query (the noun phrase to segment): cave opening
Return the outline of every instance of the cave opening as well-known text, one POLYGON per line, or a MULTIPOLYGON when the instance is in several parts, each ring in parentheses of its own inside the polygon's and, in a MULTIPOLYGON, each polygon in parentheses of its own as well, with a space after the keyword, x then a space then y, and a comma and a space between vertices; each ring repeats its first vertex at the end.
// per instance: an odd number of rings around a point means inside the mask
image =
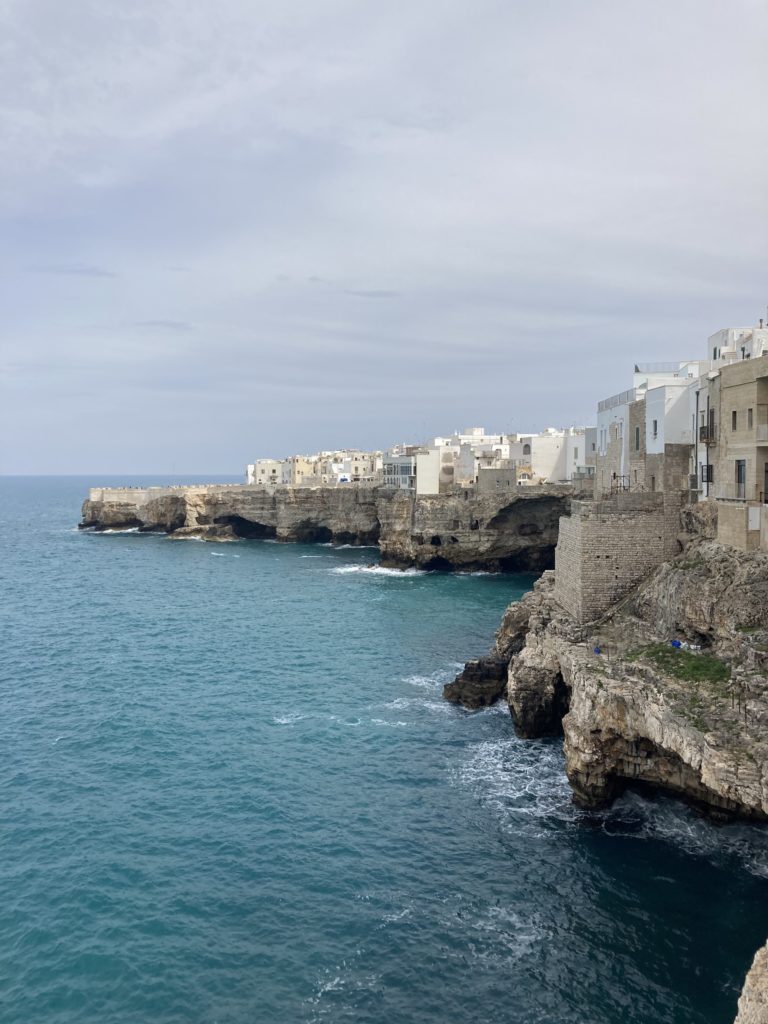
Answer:
POLYGON ((214 525, 229 525, 235 535, 244 539, 267 539, 276 537, 276 527, 251 521, 237 515, 226 515, 214 518, 214 525))
POLYGON ((563 730, 562 721, 566 714, 568 714, 570 708, 571 690, 565 681, 561 673, 558 673, 554 682, 554 689, 552 703, 552 713, 553 721, 558 724, 558 733, 562 734, 563 730))
POLYGON ((329 543, 335 539, 332 530, 327 527, 305 522, 297 525, 293 532, 293 539, 300 543, 329 543))
POLYGON ((433 535, 430 540, 430 545, 434 547, 439 547, 443 544, 439 535, 433 535))
POLYGON ((425 563, 423 567, 428 571, 451 572, 454 568, 449 560, 441 556, 434 556, 425 563))
POLYGON ((553 569, 555 565, 555 545, 543 545, 524 549, 499 559, 499 567, 501 571, 506 573, 525 572, 542 572, 549 569, 553 569))

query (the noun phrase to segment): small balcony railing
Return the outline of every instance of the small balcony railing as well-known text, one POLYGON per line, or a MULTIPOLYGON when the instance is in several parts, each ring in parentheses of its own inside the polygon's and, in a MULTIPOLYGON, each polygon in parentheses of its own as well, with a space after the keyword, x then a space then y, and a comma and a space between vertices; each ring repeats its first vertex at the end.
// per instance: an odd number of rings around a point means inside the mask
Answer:
POLYGON ((708 445, 712 445, 716 444, 716 427, 712 424, 707 425, 701 425, 699 429, 699 438, 700 442, 708 445))

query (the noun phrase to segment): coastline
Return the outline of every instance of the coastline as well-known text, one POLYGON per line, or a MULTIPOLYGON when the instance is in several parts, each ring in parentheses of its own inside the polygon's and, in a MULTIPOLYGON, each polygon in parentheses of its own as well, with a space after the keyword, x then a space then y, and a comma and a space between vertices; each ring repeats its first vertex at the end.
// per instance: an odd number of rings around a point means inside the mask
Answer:
MULTIPOLYGON (((699 809, 714 822, 768 820, 768 749, 761 733, 768 716, 768 693, 764 684, 768 659, 768 606, 761 581, 768 576, 768 555, 735 551, 715 543, 712 519, 679 511, 677 554, 621 588, 623 594, 595 618, 580 622, 557 601, 557 571, 545 570, 530 593, 507 609, 490 655, 468 663, 460 675, 443 689, 445 699, 472 708, 486 707, 505 696, 518 734, 526 739, 563 734, 567 773, 576 804, 590 811, 606 807, 629 786, 673 795, 699 809), (693 647, 692 653, 669 648, 672 638, 693 647), (663 650, 673 650, 680 661, 671 665, 663 650), (708 669, 699 680, 694 673, 703 666, 708 669)), ((81 527, 102 530, 121 528, 165 533, 171 538, 226 542, 244 537, 357 546, 376 541, 385 568, 447 568, 460 571, 498 571, 500 566, 545 567, 558 540, 548 524, 524 530, 498 528, 512 519, 513 502, 484 506, 480 517, 476 497, 468 505, 467 538, 462 537, 453 563, 424 547, 424 537, 412 531, 419 515, 423 533, 444 529, 448 517, 455 523, 456 507, 372 489, 352 497, 292 491, 281 497, 251 488, 164 495, 128 509, 118 503, 86 501, 81 527), (490 546, 477 521, 496 530, 490 546)), ((750 1024, 768 1019, 757 1015, 766 974, 759 959, 745 987, 750 1024)), ((545 520, 560 513, 564 494, 533 495, 545 520)), ((519 505, 530 517, 534 505, 519 505)))

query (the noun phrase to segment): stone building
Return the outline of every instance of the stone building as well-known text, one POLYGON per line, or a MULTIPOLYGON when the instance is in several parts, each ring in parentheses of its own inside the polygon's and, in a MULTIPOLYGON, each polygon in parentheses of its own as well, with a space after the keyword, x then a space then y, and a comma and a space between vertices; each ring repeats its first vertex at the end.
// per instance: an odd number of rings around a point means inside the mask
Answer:
POLYGON ((740 359, 723 367, 708 379, 707 397, 708 419, 700 422, 700 432, 705 435, 708 454, 709 495, 718 502, 718 540, 747 551, 759 548, 768 550, 768 347, 762 356, 740 359))
POLYGON ((561 518, 555 557, 555 599, 579 622, 594 621, 661 563, 677 554, 681 495, 673 492, 637 493, 623 492, 597 501, 571 501, 571 516, 561 518))

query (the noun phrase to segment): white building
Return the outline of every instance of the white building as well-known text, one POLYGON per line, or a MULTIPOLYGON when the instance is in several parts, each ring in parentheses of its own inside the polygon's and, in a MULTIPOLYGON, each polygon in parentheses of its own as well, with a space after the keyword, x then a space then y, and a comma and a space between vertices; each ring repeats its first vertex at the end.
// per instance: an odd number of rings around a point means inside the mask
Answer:
POLYGON ((268 459, 259 459, 246 467, 246 483, 252 485, 256 484, 273 486, 282 483, 282 463, 280 460, 268 459))
POLYGON ((718 369, 720 365, 727 364, 741 359, 756 358, 768 352, 768 328, 764 327, 762 318, 758 327, 739 327, 725 328, 716 332, 708 338, 708 359, 715 364, 711 369, 718 369))
POLYGON ((416 482, 416 454, 394 453, 392 450, 384 453, 382 474, 384 486, 408 490, 415 490, 416 482))

